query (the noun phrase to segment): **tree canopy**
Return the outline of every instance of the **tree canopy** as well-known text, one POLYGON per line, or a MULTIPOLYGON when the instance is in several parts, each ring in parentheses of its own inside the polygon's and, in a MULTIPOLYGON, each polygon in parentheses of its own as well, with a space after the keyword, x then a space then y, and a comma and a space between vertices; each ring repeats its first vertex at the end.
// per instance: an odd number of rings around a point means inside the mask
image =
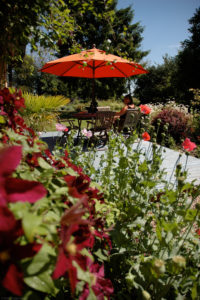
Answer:
POLYGON ((182 49, 177 56, 177 64, 178 68, 177 73, 177 87, 179 91, 179 98, 184 98, 189 101, 191 95, 189 91, 190 88, 200 88, 199 72, 200 66, 200 6, 196 11, 194 15, 189 21, 190 26, 188 30, 190 34, 189 38, 182 42, 182 49))
POLYGON ((56 47, 56 41, 59 39, 64 39, 66 35, 69 36, 69 31, 73 29, 73 18, 70 17, 69 10, 62 0, 39 0, 31 1, 29 0, 25 1, 19 0, 15 1, 11 0, 2 0, 2 4, 0 8, 1 29, 0 42, 0 71, 1 85, 4 85, 6 80, 7 65, 15 63, 21 59, 22 59, 25 54, 26 45, 27 45, 29 41, 33 49, 37 49, 37 45, 40 44, 45 47, 56 47))

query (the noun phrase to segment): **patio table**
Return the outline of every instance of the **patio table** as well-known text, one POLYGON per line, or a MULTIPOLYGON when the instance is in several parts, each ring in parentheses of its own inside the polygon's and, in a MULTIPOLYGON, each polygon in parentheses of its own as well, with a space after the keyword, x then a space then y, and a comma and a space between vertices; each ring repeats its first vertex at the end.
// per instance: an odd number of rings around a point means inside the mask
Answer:
POLYGON ((72 114, 72 117, 76 119, 77 119, 78 123, 78 132, 77 137, 80 137, 81 128, 81 124, 83 120, 94 120, 96 116, 96 114, 95 113, 83 112, 78 112, 80 113, 76 113, 72 114))

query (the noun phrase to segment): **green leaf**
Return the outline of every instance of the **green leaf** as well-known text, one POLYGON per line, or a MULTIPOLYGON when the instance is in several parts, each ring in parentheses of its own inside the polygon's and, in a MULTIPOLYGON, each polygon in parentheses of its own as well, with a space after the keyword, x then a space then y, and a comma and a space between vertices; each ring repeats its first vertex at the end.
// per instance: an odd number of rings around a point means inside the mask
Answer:
POLYGON ((71 168, 65 168, 66 173, 69 175, 74 176, 78 176, 77 172, 76 172, 71 168))
POLYGON ((39 157, 38 160, 38 162, 41 168, 48 170, 48 169, 52 169, 52 166, 48 163, 41 157, 39 157))
POLYGON ((29 276, 24 278, 24 282, 30 287, 36 290, 46 293, 51 294, 54 296, 55 296, 58 291, 57 290, 54 285, 54 283, 49 273, 49 271, 44 271, 46 272, 41 273, 36 276, 29 276))
POLYGON ((91 287, 89 290, 89 292, 90 292, 87 298, 87 300, 96 300, 97 298, 94 293, 91 287))
POLYGON ((99 249, 95 252, 94 253, 100 260, 101 261, 106 261, 108 259, 107 256, 106 256, 103 254, 101 249, 99 249))
POLYGON ((162 224, 163 229, 167 232, 174 232, 174 233, 178 230, 178 226, 177 223, 173 222, 175 223, 168 223, 163 221, 162 224))
POLYGON ((5 118, 1 115, 0 116, 0 124, 5 124, 6 122, 5 118))
POLYGON ((26 270, 28 275, 33 275, 39 272, 47 263, 50 264, 50 258, 49 254, 54 254, 55 256, 55 251, 47 244, 43 244, 43 245, 40 251, 32 258, 31 262, 28 266, 26 270))
POLYGON ((55 193, 59 195, 64 195, 68 194, 68 187, 57 187, 56 192, 55 193))
POLYGON ((158 221, 157 220, 156 231, 157 237, 159 241, 162 241, 162 230, 160 225, 158 221))
POLYGON ((73 265, 76 267, 77 271, 77 275, 78 279, 86 282, 90 285, 91 285, 91 279, 92 281, 91 273, 89 271, 85 271, 74 261, 73 260, 73 265))
POLYGON ((188 209, 185 216, 185 220, 188 221, 193 221, 195 218, 197 211, 196 209, 188 209))
POLYGON ((192 288, 191 296, 193 300, 197 299, 197 283, 195 282, 192 288))
POLYGON ((36 234, 38 226, 41 224, 42 224, 42 218, 43 217, 39 216, 29 213, 27 213, 23 218, 22 223, 25 234, 29 242, 33 242, 34 240, 34 235, 36 234))

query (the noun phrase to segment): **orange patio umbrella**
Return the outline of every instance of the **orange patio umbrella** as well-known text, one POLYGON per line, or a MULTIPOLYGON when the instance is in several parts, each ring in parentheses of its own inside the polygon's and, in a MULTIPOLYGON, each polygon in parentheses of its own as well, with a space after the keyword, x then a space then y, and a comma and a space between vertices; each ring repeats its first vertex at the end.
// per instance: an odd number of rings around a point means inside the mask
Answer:
POLYGON ((48 62, 44 65, 40 71, 52 74, 59 76, 78 77, 85 78, 93 78, 93 93, 92 102, 90 108, 90 112, 95 112, 97 107, 97 103, 95 100, 95 78, 114 77, 130 77, 135 75, 147 73, 148 71, 144 69, 141 65, 135 62, 127 60, 115 55, 109 54, 102 50, 97 49, 94 47, 93 49, 85 50, 77 54, 70 55, 48 62))

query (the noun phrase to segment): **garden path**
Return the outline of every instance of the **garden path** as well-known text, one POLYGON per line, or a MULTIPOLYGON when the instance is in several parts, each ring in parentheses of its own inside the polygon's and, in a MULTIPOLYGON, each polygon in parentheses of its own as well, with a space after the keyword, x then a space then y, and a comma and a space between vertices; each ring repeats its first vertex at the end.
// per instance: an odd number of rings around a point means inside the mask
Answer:
MULTIPOLYGON (((188 155, 188 159, 185 154, 182 154, 179 158, 180 152, 172 150, 168 148, 164 147, 162 147, 162 153, 163 161, 161 167, 165 170, 166 174, 166 178, 164 178, 168 181, 169 179, 173 184, 174 180, 174 167, 177 162, 178 158, 179 159, 178 163, 181 163, 182 167, 182 169, 186 169, 188 173, 187 180, 188 182, 192 182, 194 179, 196 184, 200 184, 200 159, 197 158, 190 155, 188 155)), ((56 139, 62 135, 62 132, 43 132, 40 136, 40 138, 48 144, 50 151, 52 151, 55 145, 56 141, 56 139)), ((146 152, 148 156, 151 155, 151 142, 143 141, 144 140, 140 141, 140 146, 144 152, 146 152)), ((106 147, 98 150, 102 150, 97 152, 97 157, 95 161, 95 167, 97 168, 99 164, 100 158, 105 152, 106 151, 106 147)), ((133 144, 133 149, 137 147, 138 143, 133 144)))

